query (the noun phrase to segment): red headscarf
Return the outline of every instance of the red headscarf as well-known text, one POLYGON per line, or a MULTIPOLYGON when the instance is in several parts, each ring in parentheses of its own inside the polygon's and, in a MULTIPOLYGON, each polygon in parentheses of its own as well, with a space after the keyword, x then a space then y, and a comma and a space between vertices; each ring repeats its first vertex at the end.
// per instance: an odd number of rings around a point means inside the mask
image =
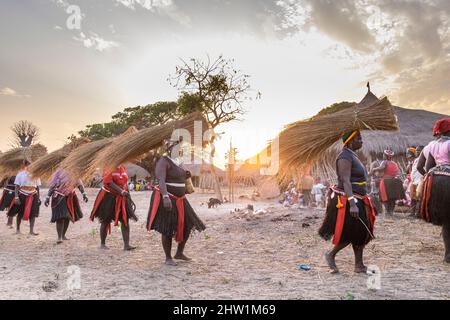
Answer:
POLYGON ((446 133, 450 131, 450 118, 444 118, 437 121, 433 128, 433 134, 434 136, 439 135, 446 133))

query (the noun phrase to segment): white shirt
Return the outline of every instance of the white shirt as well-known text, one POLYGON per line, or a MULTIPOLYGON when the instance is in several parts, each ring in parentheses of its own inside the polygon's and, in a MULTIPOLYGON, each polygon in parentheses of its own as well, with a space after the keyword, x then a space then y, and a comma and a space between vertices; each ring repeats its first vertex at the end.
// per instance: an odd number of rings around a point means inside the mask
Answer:
POLYGON ((413 185, 418 185, 420 182, 421 177, 422 177, 421 173, 417 170, 417 166, 418 164, 419 158, 416 158, 414 161, 412 166, 411 177, 413 185))
POLYGON ((312 190, 312 194, 318 195, 322 195, 322 191, 325 187, 326 188, 323 184, 319 183, 319 184, 314 185, 312 190))
POLYGON ((436 140, 431 141, 427 146, 425 146, 422 152, 426 160, 427 160, 430 153, 430 151, 432 147, 436 142, 436 140))
MULTIPOLYGON (((30 173, 26 171, 22 171, 17 174, 14 184, 19 186, 20 187, 32 187, 36 188, 41 186, 41 180, 39 179, 31 179, 30 173)), ((24 193, 31 193, 31 192, 24 190, 21 191, 24 193)))

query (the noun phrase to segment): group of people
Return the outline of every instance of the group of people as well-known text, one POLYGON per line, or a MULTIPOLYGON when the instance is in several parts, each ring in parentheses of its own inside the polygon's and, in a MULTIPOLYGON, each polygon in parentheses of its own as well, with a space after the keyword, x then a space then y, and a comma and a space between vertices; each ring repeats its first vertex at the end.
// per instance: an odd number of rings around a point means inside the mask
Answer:
MULTIPOLYGON (((375 203, 378 199, 385 207, 388 215, 392 215, 395 208, 395 201, 404 197, 405 190, 399 176, 399 167, 392 161, 394 154, 390 150, 385 151, 383 160, 372 164, 368 171, 355 152, 362 148, 363 142, 359 130, 352 130, 342 134, 343 148, 336 160, 337 185, 326 188, 319 180, 303 193, 312 196, 312 190, 318 190, 317 195, 328 189, 326 196, 326 214, 318 235, 327 240, 333 238, 333 249, 324 256, 333 274, 339 272, 335 259, 336 255, 347 246, 352 245, 355 257, 355 272, 360 273, 367 271, 363 258, 364 247, 373 239, 376 217, 379 210, 375 203), (372 193, 369 194, 369 177, 372 177, 372 193)), ((182 168, 179 157, 164 156, 160 158, 156 165, 155 174, 158 184, 153 187, 146 224, 147 230, 154 230, 162 234, 162 245, 168 265, 176 265, 174 259, 191 260, 183 253, 192 230, 202 231, 206 228, 186 198, 187 193, 186 180, 190 177, 190 173, 182 168), (172 256, 172 246, 174 237, 178 244, 176 255, 172 256)), ((450 118, 438 120, 433 129, 434 140, 422 149, 416 147, 409 172, 409 176, 412 193, 421 196, 416 196, 416 206, 421 218, 430 223, 441 226, 445 248, 444 261, 450 264, 450 118)), ((96 217, 100 223, 101 249, 107 249, 106 240, 111 230, 111 224, 121 227, 124 249, 128 251, 136 248, 130 244, 130 220, 139 220, 135 213, 136 207, 131 198, 128 185, 129 177, 123 165, 110 172, 105 172, 103 176, 103 185, 95 201, 90 217, 93 222, 96 217)), ((13 227, 13 218, 16 217, 16 231, 20 233, 21 221, 30 221, 30 235, 37 235, 34 228, 41 207, 40 192, 41 183, 39 179, 33 179, 28 171, 29 161, 24 161, 22 170, 14 177, 8 178, 0 203, 0 209, 7 211, 9 227, 13 227)), ((67 239, 66 235, 70 222, 75 223, 84 217, 75 189, 79 189, 85 202, 89 201, 81 181, 76 181, 62 170, 58 170, 52 177, 49 190, 44 202, 44 206, 51 206, 52 213, 51 222, 56 223, 57 243, 62 243, 67 239)), ((169 141, 165 143, 168 155, 180 141, 169 141)), ((292 182, 288 189, 295 188, 292 182)))
POLYGON ((282 196, 281 203, 285 206, 291 206, 296 205, 300 208, 310 208, 315 207, 320 208, 325 207, 326 201, 326 189, 330 186, 329 182, 322 183, 322 181, 319 177, 315 179, 309 175, 304 175, 301 180, 300 187, 297 187, 294 181, 290 182, 282 196))
MULTIPOLYGON (((204 224, 195 212, 186 197, 186 180, 190 177, 190 173, 182 168, 179 157, 171 157, 172 150, 180 141, 169 141, 165 143, 168 156, 161 157, 157 163, 155 173, 158 183, 153 188, 147 220, 147 231, 154 230, 162 234, 162 244, 168 265, 176 265, 174 259, 189 261, 190 259, 183 253, 192 230, 202 231, 206 228, 204 224), (172 257, 172 241, 174 237, 178 245, 176 254, 172 257)), ((111 232, 111 225, 120 226, 125 250, 130 251, 137 248, 130 244, 130 220, 138 221, 135 211, 136 207, 130 196, 128 184, 129 178, 125 167, 121 165, 112 171, 105 172, 102 178, 103 185, 95 201, 90 216, 90 220, 98 219, 100 223, 100 248, 107 249, 106 242, 107 237, 111 232)), ((31 163, 25 159, 21 171, 14 177, 10 177, 4 189, 0 204, 0 209, 7 211, 8 225, 13 229, 13 218, 16 217, 16 232, 20 233, 21 221, 30 221, 30 235, 38 235, 34 228, 36 219, 39 215, 41 203, 40 194, 41 180, 32 178, 28 168, 31 163)), ((46 207, 50 206, 52 211, 51 222, 56 224, 57 238, 57 245, 67 240, 66 234, 70 223, 75 223, 83 218, 79 199, 76 193, 76 188, 80 191, 85 202, 89 201, 82 182, 73 178, 65 171, 60 169, 53 174, 44 203, 46 207)))
POLYGON ((133 179, 129 181, 128 185, 129 191, 147 191, 152 190, 152 185, 150 181, 146 180, 137 180, 133 179))
MULTIPOLYGON (((368 188, 370 175, 372 178, 372 183, 379 195, 380 201, 385 205, 387 213, 391 215, 395 207, 395 201, 405 196, 402 180, 398 179, 398 167, 392 160, 393 154, 390 150, 385 152, 383 161, 372 164, 370 171, 368 171, 355 152, 362 148, 363 142, 359 130, 351 130, 343 134, 343 151, 337 156, 336 165, 338 184, 330 188, 327 197, 327 206, 325 218, 318 234, 327 241, 333 238, 333 249, 325 254, 325 258, 332 273, 339 272, 335 259, 336 255, 347 246, 352 245, 355 257, 355 273, 365 273, 368 268, 364 265, 363 254, 365 246, 375 237, 374 232, 377 210, 373 202, 378 197, 369 196, 368 188)), ((421 218, 428 222, 441 227, 445 250, 444 261, 450 264, 450 118, 445 118, 436 122, 433 132, 435 139, 421 150, 415 150, 415 157, 411 167, 411 182, 416 194, 421 194, 417 200, 421 218), (418 171, 422 177, 416 175, 414 170, 418 171)))

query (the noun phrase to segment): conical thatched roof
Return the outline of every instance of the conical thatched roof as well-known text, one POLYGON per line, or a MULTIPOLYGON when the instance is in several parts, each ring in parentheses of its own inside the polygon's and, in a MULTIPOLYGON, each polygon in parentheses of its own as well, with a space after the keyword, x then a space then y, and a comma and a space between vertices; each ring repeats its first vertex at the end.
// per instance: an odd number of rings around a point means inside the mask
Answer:
POLYGON ((372 93, 370 88, 370 84, 368 82, 367 86, 368 88, 368 92, 366 95, 358 104, 359 107, 364 107, 368 106, 373 105, 380 101, 380 100, 376 95, 372 93))

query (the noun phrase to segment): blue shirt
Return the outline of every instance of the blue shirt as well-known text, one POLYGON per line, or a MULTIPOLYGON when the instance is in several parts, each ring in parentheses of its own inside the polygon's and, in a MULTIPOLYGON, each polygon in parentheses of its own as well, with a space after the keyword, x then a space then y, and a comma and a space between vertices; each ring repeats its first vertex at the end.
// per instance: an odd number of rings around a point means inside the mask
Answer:
POLYGON ((344 190, 343 179, 339 175, 337 164, 339 160, 344 159, 351 162, 351 173, 350 180, 352 184, 352 191, 360 195, 367 195, 367 185, 365 184, 361 185, 357 183, 364 183, 368 181, 368 173, 365 167, 361 161, 360 161, 355 152, 347 148, 344 148, 338 156, 336 162, 336 167, 338 178, 338 188, 344 190))

